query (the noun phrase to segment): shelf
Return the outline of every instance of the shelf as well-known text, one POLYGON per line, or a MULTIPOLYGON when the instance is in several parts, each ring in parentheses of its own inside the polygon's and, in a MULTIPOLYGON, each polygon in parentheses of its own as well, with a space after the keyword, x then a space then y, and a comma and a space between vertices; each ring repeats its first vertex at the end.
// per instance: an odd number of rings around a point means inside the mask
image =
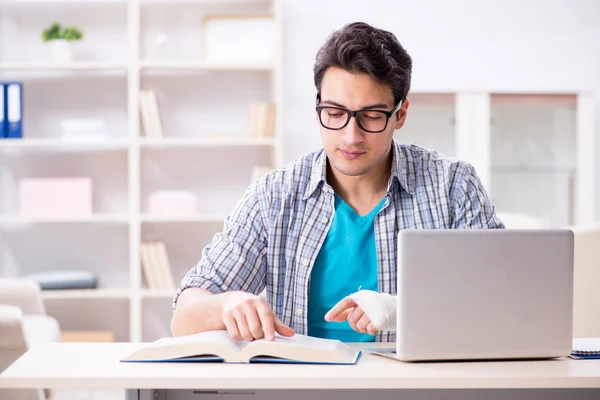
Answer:
POLYGON ((20 225, 24 225, 42 223, 53 223, 57 224, 68 223, 93 224, 128 224, 128 216, 125 214, 96 214, 85 217, 27 217, 16 215, 0 215, 0 224, 20 225))
POLYGON ((569 174, 576 174, 576 167, 544 166, 494 166, 490 169, 492 173, 522 173, 545 174, 556 174, 560 173, 569 174))
POLYGON ((215 147, 226 147, 231 146, 235 147, 244 146, 273 146, 276 141, 272 138, 264 138, 258 139, 246 137, 176 137, 154 138, 146 138, 140 138, 140 144, 145 147, 153 148, 206 147, 210 148, 215 147))
POLYGON ((46 300, 63 299, 127 299, 130 295, 128 289, 72 289, 68 290, 42 290, 42 298, 46 300))
POLYGON ((129 141, 127 139, 113 138, 109 138, 100 140, 84 139, 41 138, 25 138, 21 139, 0 139, 0 150, 7 149, 46 151, 77 152, 90 151, 114 151, 127 150, 129 141))
POLYGON ((179 76, 182 71, 193 73, 202 73, 222 71, 263 71, 267 72, 275 70, 274 69, 273 65, 264 64, 266 65, 210 65, 200 62, 167 61, 166 61, 141 60, 140 63, 140 68, 143 73, 162 72, 176 72, 179 76))
POLYGON ((577 105, 577 96, 574 94, 508 94, 492 93, 490 96, 491 106, 498 106, 519 107, 528 106, 538 106, 554 108, 575 108, 577 105))
POLYGON ((0 63, 0 71, 34 72, 67 71, 125 71, 128 66, 124 63, 98 62, 76 62, 61 64, 50 62, 31 62, 27 63, 0 63))
POLYGON ((45 6, 49 8, 52 7, 56 8, 62 6, 75 7, 73 6, 80 7, 100 6, 118 5, 125 6, 128 2, 128 0, 84 0, 86 1, 78 0, 0 0, 0 9, 7 8, 22 8, 41 7, 45 6))
POLYGON ((141 217, 141 221, 144 223, 157 223, 161 224, 178 223, 222 223, 226 217, 222 215, 200 214, 197 215, 183 216, 155 215, 147 214, 143 214, 141 217))
POLYGON ((196 6, 217 5, 221 6, 242 5, 262 5, 266 6, 269 5, 271 0, 140 0, 140 4, 143 6, 151 5, 166 6, 196 6))

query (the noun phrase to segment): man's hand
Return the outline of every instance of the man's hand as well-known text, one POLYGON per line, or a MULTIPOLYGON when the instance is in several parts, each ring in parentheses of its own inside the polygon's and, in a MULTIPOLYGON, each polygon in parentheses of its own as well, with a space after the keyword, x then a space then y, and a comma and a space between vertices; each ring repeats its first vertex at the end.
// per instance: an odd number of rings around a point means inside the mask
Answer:
POLYGON ((281 322, 277 316, 270 309, 265 299, 259 296, 243 292, 229 292, 223 304, 223 311, 222 316, 224 325, 231 337, 237 340, 241 340, 252 341, 256 339, 266 338, 268 340, 273 340, 275 332, 287 337, 295 335, 294 330, 281 322))
POLYGON ((348 320, 351 327, 354 330, 361 333, 367 333, 373 335, 377 335, 377 330, 367 315, 359 305, 350 297, 346 297, 335 305, 325 316, 326 321, 342 322, 348 320))

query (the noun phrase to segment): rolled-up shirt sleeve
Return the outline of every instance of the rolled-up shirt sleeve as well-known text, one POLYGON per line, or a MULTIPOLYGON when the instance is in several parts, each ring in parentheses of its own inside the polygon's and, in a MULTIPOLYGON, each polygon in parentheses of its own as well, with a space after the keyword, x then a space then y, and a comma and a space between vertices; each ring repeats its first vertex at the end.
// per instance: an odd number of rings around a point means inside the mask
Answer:
POLYGON ((202 251, 200 260, 183 278, 173 300, 173 309, 175 309, 179 295, 187 288, 201 288, 216 294, 228 291, 243 291, 258 294, 265 288, 267 240, 265 225, 261 215, 261 206, 258 193, 259 185, 255 184, 249 187, 230 215, 226 218, 222 231, 215 234, 210 244, 206 245, 202 251))

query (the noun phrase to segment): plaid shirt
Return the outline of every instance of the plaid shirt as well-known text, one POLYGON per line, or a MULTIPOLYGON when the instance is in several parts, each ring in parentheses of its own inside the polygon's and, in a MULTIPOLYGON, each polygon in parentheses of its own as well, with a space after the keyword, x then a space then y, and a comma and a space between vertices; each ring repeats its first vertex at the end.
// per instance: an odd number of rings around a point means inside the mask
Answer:
MULTIPOLYGON (((203 249, 201 260, 183 279, 173 301, 174 308, 180 292, 189 287, 206 289, 216 294, 228 291, 244 291, 258 294, 266 288, 268 304, 281 320, 301 334, 307 334, 308 291, 311 269, 328 232, 334 216, 334 190, 326 181, 326 155, 321 149, 291 163, 284 168, 271 173, 249 187, 231 215, 226 218, 223 231, 215 235, 212 242, 203 249)), ((438 153, 412 145, 407 145, 394 141, 392 151, 392 167, 385 201, 374 222, 379 291, 396 295, 396 279, 397 235, 400 230, 409 228, 426 229, 505 228, 495 214, 494 208, 473 167, 465 162, 445 158, 438 153)), ((395 332, 379 332, 377 341, 395 341, 395 332)))

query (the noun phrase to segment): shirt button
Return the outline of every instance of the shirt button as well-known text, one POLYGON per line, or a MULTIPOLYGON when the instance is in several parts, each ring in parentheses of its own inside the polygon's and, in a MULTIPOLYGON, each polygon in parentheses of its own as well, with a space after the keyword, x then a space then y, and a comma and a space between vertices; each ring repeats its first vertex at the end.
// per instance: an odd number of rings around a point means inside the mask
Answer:
POLYGON ((325 224, 328 222, 328 218, 327 217, 323 217, 321 221, 324 225, 325 224))
POLYGON ((297 315, 302 316, 304 313, 303 309, 297 309, 296 312, 297 315))
POLYGON ((309 264, 309 260, 306 260, 306 258, 303 262, 304 267, 305 266, 308 266, 309 264))

